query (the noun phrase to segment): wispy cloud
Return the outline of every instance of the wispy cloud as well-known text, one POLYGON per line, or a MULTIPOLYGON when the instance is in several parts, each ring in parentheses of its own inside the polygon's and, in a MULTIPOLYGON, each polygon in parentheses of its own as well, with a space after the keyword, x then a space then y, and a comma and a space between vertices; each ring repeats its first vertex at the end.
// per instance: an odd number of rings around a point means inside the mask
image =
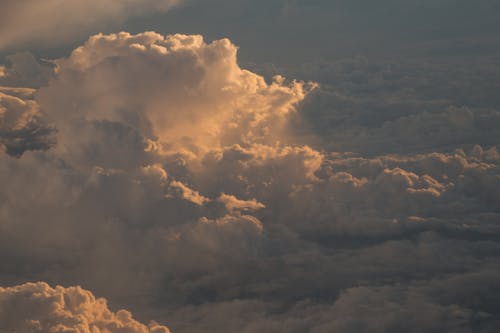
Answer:
POLYGON ((2 9, 0 13, 0 50, 29 45, 33 47, 58 46, 87 36, 91 33, 97 33, 104 29, 115 28, 124 22, 127 18, 152 13, 166 11, 176 5, 180 4, 183 0, 73 0, 67 1, 55 0, 39 1, 35 0, 17 1, 6 0, 2 2, 2 9))

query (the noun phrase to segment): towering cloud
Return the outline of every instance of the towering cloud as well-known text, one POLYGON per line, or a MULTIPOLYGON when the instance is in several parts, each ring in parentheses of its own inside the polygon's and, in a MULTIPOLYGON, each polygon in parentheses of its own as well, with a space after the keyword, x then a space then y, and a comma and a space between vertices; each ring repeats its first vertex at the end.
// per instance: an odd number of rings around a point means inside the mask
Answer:
MULTIPOLYGON (((38 278, 52 282, 86 285, 108 296, 127 299, 139 294, 147 306, 166 297, 174 304, 193 298, 203 298, 204 282, 197 280, 207 275, 217 284, 229 281, 236 283, 241 270, 245 270, 262 255, 264 226, 259 215, 267 206, 257 198, 275 200, 272 195, 285 195, 296 184, 305 184, 315 179, 314 172, 321 166, 322 154, 304 145, 292 133, 290 122, 296 115, 296 107, 316 85, 286 80, 278 75, 270 84, 260 76, 238 67, 236 55, 237 49, 228 39, 206 44, 200 36, 119 33, 93 36, 66 59, 58 59, 55 77, 42 87, 21 99, 19 89, 10 88, 9 112, 15 114, 31 111, 30 116, 39 115, 57 131, 57 143, 46 153, 25 147, 23 157, 16 160, 3 155, 1 175, 7 199, 2 209, 5 219, 14 222, 4 225, 1 245, 5 255, 24 247, 23 262, 34 264, 61 265, 59 269, 33 268, 38 278), (41 200, 24 200, 28 193, 36 194, 41 200), (28 214, 21 218, 19 210, 25 210, 28 214), (62 203, 61 209, 54 209, 57 202, 62 203), (21 236, 15 241, 8 241, 15 235, 21 236)), ((4 126, 12 132, 20 122, 19 116, 4 126)))
MULTIPOLYGON (((199 159, 209 150, 236 144, 266 144, 273 145, 286 140, 287 120, 295 105, 303 99, 310 87, 298 82, 285 85, 283 79, 278 77, 273 83, 267 84, 261 76, 239 68, 236 58, 237 48, 228 40, 219 40, 207 45, 200 36, 175 35, 164 37, 155 33, 146 33, 135 35, 122 33, 110 35, 98 35, 90 38, 87 43, 73 52, 70 57, 59 61, 58 76, 49 86, 39 91, 38 98, 43 108, 59 130, 60 147, 75 155, 90 145, 98 145, 104 149, 103 144, 116 137, 116 131, 127 132, 130 140, 137 140, 137 154, 144 154, 144 144, 150 144, 166 153, 181 153, 187 157, 199 159)), ((110 160, 114 154, 110 151, 103 152, 95 157, 110 160)), ((104 161, 90 161, 87 156, 80 156, 84 163, 107 163, 104 161)), ((129 161, 138 160, 134 155, 129 161)))

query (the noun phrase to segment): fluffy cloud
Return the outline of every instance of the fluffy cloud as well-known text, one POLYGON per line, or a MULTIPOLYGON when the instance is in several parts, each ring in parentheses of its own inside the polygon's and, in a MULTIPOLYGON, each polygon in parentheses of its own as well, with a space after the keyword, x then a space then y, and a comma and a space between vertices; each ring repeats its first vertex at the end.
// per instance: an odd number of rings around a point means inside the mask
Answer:
POLYGON ((102 298, 97 298, 91 293, 79 287, 66 288, 59 286, 52 288, 45 283, 30 283, 8 288, 0 288, 0 306, 1 332, 73 332, 77 333, 102 332, 116 333, 120 332, 141 333, 167 333, 171 331, 166 327, 153 322, 146 326, 133 319, 129 311, 121 310, 115 313, 108 309, 106 300, 102 298))
POLYGON ((331 151, 349 151, 366 155, 394 153, 400 154, 435 151, 450 151, 456 148, 470 147, 475 144, 491 147, 498 144, 499 128, 498 93, 498 77, 500 69, 497 63, 485 59, 472 66, 464 59, 450 59, 448 63, 417 61, 375 61, 360 57, 328 62, 307 64, 290 68, 255 68, 270 77, 278 72, 319 82, 321 87, 303 104, 302 113, 312 128, 323 140, 322 146, 331 151))
POLYGON ((54 45, 59 45, 84 37, 89 33, 93 33, 125 21, 128 17, 157 12, 163 12, 180 3, 180 0, 126 0, 122 1, 106 0, 92 0, 64 1, 52 0, 41 2, 34 0, 26 1, 3 1, 0 17, 0 28, 2 32, 0 39, 0 50, 29 43, 41 46, 47 43, 54 45))
MULTIPOLYGON (((190 159, 198 159, 208 151, 234 144, 253 144, 260 143, 270 145, 286 140, 287 120, 295 105, 303 99, 308 90, 314 87, 297 82, 285 85, 282 78, 277 77, 273 83, 267 84, 263 78, 238 67, 236 59, 237 48, 227 40, 221 40, 206 44, 200 36, 175 35, 164 37, 155 33, 145 33, 133 36, 126 32, 114 35, 99 35, 91 37, 86 44, 75 50, 69 58, 58 61, 58 78, 38 92, 38 100, 59 131, 60 146, 86 164, 90 161, 82 150, 117 139, 117 135, 125 135, 131 140, 128 146, 130 154, 140 154, 147 142, 155 142, 154 148, 170 154, 180 154, 190 159)), ((109 148, 106 154, 97 153, 91 163, 112 164, 109 148)), ((134 155, 127 160, 138 160, 134 155)))
POLYGON ((206 44, 200 36, 175 35, 164 37, 155 33, 95 35, 68 58, 58 60, 55 77, 37 91, 31 106, 57 129, 57 145, 46 153, 26 153, 18 162, 2 155, 6 191, 15 190, 19 194, 6 196, 3 214, 6 220, 16 219, 19 210, 27 210, 28 215, 14 223, 5 225, 3 248, 10 253, 20 244, 26 244, 25 259, 55 264, 57 250, 36 253, 39 247, 66 248, 63 263, 66 278, 59 280, 56 272, 40 267, 40 278, 71 283, 84 282, 95 290, 113 296, 142 293, 149 302, 157 289, 165 289, 162 281, 173 281, 166 289, 173 291, 177 285, 180 295, 171 297, 177 301, 196 296, 205 283, 197 280, 226 266, 228 259, 235 266, 213 281, 230 279, 238 270, 259 256, 264 225, 255 213, 267 206, 256 199, 256 194, 265 192, 263 188, 249 192, 244 187, 274 169, 267 179, 272 183, 278 167, 289 165, 287 173, 281 175, 275 191, 286 192, 294 183, 301 184, 315 178, 313 174, 321 162, 321 154, 306 146, 296 146, 288 124, 295 115, 297 105, 315 85, 275 78, 271 83, 237 65, 236 47, 226 39, 206 44), (237 166, 231 172, 235 179, 234 187, 223 185, 225 176, 219 173, 224 167, 237 166), (21 198, 29 192, 44 196, 33 206, 21 198), (53 216, 49 207, 57 202, 64 202, 63 215, 53 216), (27 232, 38 214, 38 231, 27 232), (8 241, 8 236, 25 234, 14 242, 8 241), (124 260, 117 260, 115 249, 121 249, 124 260), (120 283, 111 282, 117 274, 124 276, 120 283), (123 291, 126 285, 135 285, 130 293, 123 291), (59 230, 50 236, 41 230, 59 230), (71 265, 72 255, 80 265, 71 265), (39 167, 27 177, 34 165, 39 167), (98 270, 100 274, 85 273, 98 270))
MULTIPOLYGON (((370 332, 377 331, 398 332, 410 322, 413 332, 444 331, 455 332, 494 331, 500 317, 496 296, 498 287, 500 157, 496 140, 494 96, 483 101, 489 105, 458 103, 446 91, 418 93, 409 89, 423 79, 407 79, 411 69, 400 69, 398 74, 356 69, 367 64, 335 64, 319 78, 322 85, 287 80, 273 72, 267 79, 237 65, 237 48, 227 39, 206 43, 201 36, 173 35, 167 37, 151 32, 134 35, 126 33, 93 36, 68 57, 54 61, 57 68, 49 73, 32 64, 33 71, 20 72, 40 78, 37 89, 2 88, 2 133, 15 133, 27 143, 38 142, 15 128, 44 128, 46 122, 57 131, 55 145, 17 149, 20 159, 0 154, 0 261, 0 283, 14 285, 28 280, 67 285, 82 285, 143 317, 167 322, 175 332, 370 332), (406 89, 392 91, 393 79, 406 89)), ((27 56, 4 68, 5 85, 17 86, 13 67, 28 68, 27 56)), ((39 284, 2 289, 9 293, 42 289, 49 295, 66 292, 39 284)), ((25 317, 14 316, 10 325, 26 325, 25 317)), ((113 317, 146 329, 118 313, 113 317)), ((311 69, 301 77, 316 79, 315 71, 311 69)))
POLYGON ((38 104, 32 99, 34 91, 30 89, 17 88, 4 88, 0 87, 0 145, 8 155, 20 156, 27 150, 42 150, 50 148, 54 142, 54 129, 50 126, 45 124, 40 113, 38 104))

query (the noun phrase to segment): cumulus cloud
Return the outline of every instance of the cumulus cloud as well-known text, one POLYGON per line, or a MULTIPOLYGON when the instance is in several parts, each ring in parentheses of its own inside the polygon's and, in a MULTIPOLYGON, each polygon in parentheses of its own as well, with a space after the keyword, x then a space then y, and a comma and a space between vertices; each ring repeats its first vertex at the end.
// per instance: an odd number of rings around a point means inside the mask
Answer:
POLYGON ((54 143, 54 129, 43 121, 38 105, 32 98, 34 90, 28 89, 9 89, 0 87, 0 145, 8 155, 19 156, 28 150, 45 150, 50 148, 54 143))
MULTIPOLYGON (((23 129, 51 127, 58 140, 47 146, 18 149, 19 159, 0 154, 0 261, 0 281, 11 286, 28 280, 67 285, 81 285, 142 317, 160 320, 177 332, 346 332, 401 331, 410 321, 413 332, 492 332, 498 325, 500 314, 497 304, 498 284, 500 158, 496 136, 494 97, 485 105, 461 103, 422 88, 423 95, 408 88, 423 80, 405 81, 412 69, 399 69, 399 74, 358 69, 366 64, 333 64, 318 77, 314 69, 304 69, 306 79, 322 81, 320 85, 288 80, 273 73, 265 78, 237 65, 237 47, 226 39, 206 43, 200 35, 163 35, 150 32, 134 35, 127 33, 93 36, 68 57, 56 60, 48 78, 33 89, 15 87, 16 72, 45 78, 44 70, 18 71, 13 64, 2 69, 12 86, 1 88, 1 133, 15 133, 27 143, 38 142, 23 129), (393 79, 406 88, 392 91, 393 79)), ((102 303, 80 289, 51 288, 43 283, 0 289, 9 295, 34 295, 85 294, 85 304, 102 303)), ((50 312, 41 319, 28 311, 13 317, 7 329, 19 330, 27 325, 59 325, 50 312)), ((106 314, 106 319, 141 330, 148 329, 121 312, 106 314)), ((57 308, 71 306, 56 299, 57 308)), ((21 69, 31 62, 16 60, 21 69)))
MULTIPOLYGON (((57 130, 57 144, 46 153, 26 153, 18 163, 5 157, 3 175, 7 176, 20 166, 18 176, 5 181, 5 188, 17 189, 20 196, 7 195, 4 213, 6 220, 16 216, 18 209, 28 209, 29 218, 5 227, 8 235, 29 229, 35 215, 42 214, 53 203, 60 201, 69 215, 41 219, 40 230, 59 230, 56 234, 31 240, 35 233, 26 234, 19 242, 34 242, 43 247, 51 243, 56 248, 64 248, 78 257, 79 267, 73 267, 68 261, 63 264, 68 273, 63 281, 79 283, 82 277, 94 289, 115 296, 122 294, 126 285, 135 284, 132 294, 145 293, 153 299, 153 289, 163 289, 162 281, 172 280, 169 290, 189 272, 193 279, 191 287, 180 286, 181 294, 173 299, 198 298, 196 289, 205 287, 195 280, 225 266, 225 260, 235 261, 235 265, 229 274, 223 274, 223 280, 230 279, 237 266, 248 265, 247 261, 259 255, 263 225, 256 212, 265 208, 265 204, 255 199, 257 192, 241 190, 260 176, 252 170, 259 169, 262 174, 288 164, 295 166, 280 177, 294 179, 291 184, 308 182, 321 161, 321 154, 306 146, 296 146, 288 124, 296 112, 297 105, 315 85, 292 81, 277 76, 270 84, 259 76, 238 66, 236 56, 237 48, 227 39, 205 44, 201 36, 174 35, 165 37, 154 33, 133 34, 122 33, 111 35, 96 35, 66 58, 58 60, 55 77, 36 91, 33 105, 57 130), (37 187, 45 197, 37 208, 29 209, 30 204, 20 197, 37 187), (234 188, 224 185, 223 164, 236 166, 234 188), (119 248, 127 260, 115 260, 115 250, 119 248), (115 274, 124 274, 121 283, 110 283, 115 274), (40 166, 30 178, 24 178, 34 164, 40 166), (131 236, 139 249, 133 250, 127 245, 131 236), (84 273, 86 269, 102 271, 95 275, 84 273), (236 176, 241 168, 245 168, 245 176, 236 176), (126 273, 136 266, 138 275, 126 273), (138 234, 131 233, 133 224, 137 227, 138 234), (68 241, 81 237, 83 242, 68 241), (97 227, 101 236, 95 239, 97 227)), ((54 282, 55 276, 41 267, 43 278, 54 282)), ((55 259, 53 250, 41 255, 42 261, 55 259)), ((16 245, 5 238, 3 246, 11 252, 16 245)), ((277 191, 286 192, 291 186, 280 182, 277 191)), ((28 249, 26 260, 35 253, 28 249)), ((274 171, 267 180, 273 183, 274 171)))
POLYGON ((171 331, 166 327, 153 322, 146 326, 133 319, 130 312, 121 309, 115 313, 109 310, 105 299, 95 297, 91 292, 84 290, 80 287, 74 287, 66 288, 59 286, 52 288, 44 282, 25 284, 13 287, 0 288, 0 306, 1 332, 73 332, 78 333, 95 332, 166 333, 171 331))
MULTIPOLYGON (((92 145, 100 144, 114 139, 101 137, 115 131, 125 131, 130 140, 136 140, 137 149, 144 151, 142 145, 152 141, 157 142, 152 147, 171 154, 179 153, 190 159, 198 159, 209 150, 216 149, 232 144, 274 144, 280 141, 286 141, 287 120, 294 107, 313 86, 298 82, 286 84, 279 78, 269 85, 260 76, 240 68, 236 61, 237 48, 229 40, 218 40, 207 45, 200 36, 175 35, 164 37, 154 32, 135 35, 120 33, 111 35, 96 35, 74 51, 69 58, 58 61, 58 78, 38 92, 38 98, 44 109, 60 131, 59 138, 63 143, 59 146, 87 163, 88 156, 76 156, 92 145)), ((111 156, 95 154, 95 158, 111 159, 111 156)))
POLYGON ((171 189, 179 194, 179 196, 183 199, 191 202, 201 206, 205 203, 210 201, 209 199, 201 195, 200 194, 200 193, 196 191, 191 189, 182 183, 178 181, 172 181, 170 184, 171 189))
POLYGON ((76 39, 84 37, 90 33, 96 33, 103 29, 109 28, 124 22, 127 18, 157 12, 163 12, 180 3, 180 0, 127 0, 121 1, 107 0, 103 1, 97 0, 89 1, 85 0, 71 1, 64 1, 52 0, 41 2, 34 0, 26 1, 3 1, 0 17, 0 29, 2 33, 0 40, 0 50, 28 44, 40 47, 48 44, 55 45, 72 42, 76 39))
POLYGON ((379 62, 360 57, 328 62, 311 63, 291 68, 255 68, 270 77, 278 72, 319 82, 320 86, 303 106, 302 113, 309 121, 314 132, 324 139, 322 146, 331 151, 349 151, 366 155, 394 153, 403 154, 410 152, 448 151, 477 144, 491 147, 498 144, 499 128, 498 98, 497 94, 499 66, 495 62, 485 59, 472 66, 464 59, 450 59, 449 63, 408 60, 397 61, 387 60, 379 62))
POLYGON ((217 199, 225 205, 228 211, 241 210, 246 210, 253 211, 265 208, 265 205, 259 202, 254 199, 250 200, 240 200, 232 195, 223 194, 217 199))

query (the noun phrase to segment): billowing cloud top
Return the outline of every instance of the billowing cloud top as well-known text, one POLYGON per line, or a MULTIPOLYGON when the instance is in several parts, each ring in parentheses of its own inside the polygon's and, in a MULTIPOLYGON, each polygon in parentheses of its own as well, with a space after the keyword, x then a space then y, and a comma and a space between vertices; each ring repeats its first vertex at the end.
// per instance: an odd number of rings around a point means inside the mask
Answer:
MULTIPOLYGON (((69 58, 58 61, 58 76, 48 87, 41 89, 38 94, 38 99, 58 129, 61 149, 71 149, 75 154, 84 145, 102 135, 111 134, 104 124, 120 124, 120 128, 145 140, 154 141, 165 151, 201 156, 202 152, 236 144, 275 144, 286 139, 286 119, 297 104, 313 86, 297 82, 285 85, 282 78, 277 77, 273 83, 267 84, 263 78, 238 66, 236 58, 237 49, 229 40, 225 39, 206 44, 201 36, 172 35, 166 37, 150 32, 136 35, 126 33, 93 36, 83 46, 76 49, 69 58)), ((109 153, 102 158, 110 159, 109 153)))
POLYGON ((101 298, 97 299, 90 292, 78 287, 64 288, 60 286, 52 288, 45 283, 30 283, 10 288, 0 288, 0 312, 1 332, 25 332, 42 333, 46 332, 61 333, 66 332, 83 333, 98 332, 117 333, 121 332, 136 333, 171 333, 168 328, 152 322, 148 327, 134 320, 129 312, 124 310, 114 313, 108 309, 106 300, 101 298))

